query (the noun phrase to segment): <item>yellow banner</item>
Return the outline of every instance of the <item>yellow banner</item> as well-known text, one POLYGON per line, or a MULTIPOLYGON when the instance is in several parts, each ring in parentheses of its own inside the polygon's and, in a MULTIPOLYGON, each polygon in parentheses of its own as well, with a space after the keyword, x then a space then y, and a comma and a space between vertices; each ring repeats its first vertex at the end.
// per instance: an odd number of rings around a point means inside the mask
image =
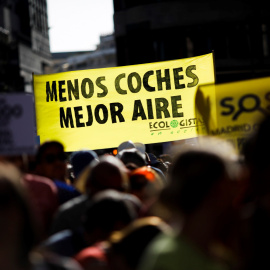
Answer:
POLYGON ((214 85, 200 85, 197 90, 195 104, 196 115, 204 124, 198 128, 199 135, 211 135, 218 136, 224 139, 231 141, 236 150, 240 151, 247 137, 251 135, 253 131, 257 128, 259 123, 270 110, 270 77, 267 78, 253 79, 242 81, 214 85))
POLYGON ((119 67, 74 71, 45 75, 33 75, 37 126, 37 133, 40 137, 41 144, 47 140, 58 140, 64 144, 66 151, 76 151, 84 148, 95 149, 100 149, 117 147, 123 141, 130 140, 145 143, 145 144, 179 140, 196 137, 197 133, 195 129, 197 124, 194 111, 194 100, 197 87, 201 84, 214 83, 214 76, 213 53, 196 57, 170 61, 119 67))

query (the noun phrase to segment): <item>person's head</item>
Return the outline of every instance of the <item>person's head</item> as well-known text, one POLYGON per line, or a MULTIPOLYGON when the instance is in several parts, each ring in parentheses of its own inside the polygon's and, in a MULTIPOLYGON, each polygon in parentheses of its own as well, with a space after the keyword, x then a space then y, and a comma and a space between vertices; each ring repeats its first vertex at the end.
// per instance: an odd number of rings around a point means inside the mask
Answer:
POLYGON ((126 165, 131 164, 135 164, 135 166, 140 167, 145 166, 146 164, 145 156, 137 149, 135 148, 131 148, 133 149, 127 149, 123 150, 118 153, 118 158, 126 165))
POLYGON ((36 155, 36 167, 35 172, 39 175, 55 180, 65 181, 67 176, 67 165, 66 161, 67 159, 66 155, 64 151, 64 147, 60 142, 56 141, 50 141, 43 143, 38 149, 36 155))
POLYGON ((100 157, 99 162, 91 162, 91 164, 87 166, 81 174, 78 180, 79 183, 83 183, 84 187, 81 191, 91 196, 100 191, 107 189, 114 189, 120 191, 128 191, 129 187, 129 181, 127 172, 128 172, 124 164, 117 158, 111 155, 104 155, 100 157))
MULTIPOLYGON (((10 260, 6 263, 12 263, 18 266, 22 269, 29 263, 28 260, 29 253, 37 242, 37 238, 36 229, 32 213, 28 199, 28 195, 25 186, 24 186, 21 178, 21 174, 16 167, 9 163, 5 162, 0 162, 0 240, 0 264, 5 264, 5 259, 10 260)), ((6 268, 2 265, 0 265, 0 269, 9 269, 6 264, 6 268)))
POLYGON ((146 248, 151 242, 155 237, 161 233, 165 233, 170 232, 171 228, 161 219, 157 217, 152 216, 150 217, 140 218, 135 220, 123 229, 119 231, 113 232, 109 239, 108 258, 108 263, 111 270, 133 270, 137 269, 137 267, 144 252, 146 248))
POLYGON ((117 149, 117 153, 119 153, 124 150, 130 149, 134 149, 135 147, 134 143, 130 140, 126 141, 125 141, 121 143, 120 143, 117 149))
POLYGON ((131 171, 129 175, 130 187, 130 193, 131 193, 135 195, 144 203, 146 203, 154 199, 155 200, 158 196, 160 192, 163 188, 164 187, 164 183, 157 173, 150 167, 148 166, 143 166, 138 168, 131 171))
POLYGON ((167 154, 160 154, 159 157, 160 160, 165 163, 166 162, 168 162, 170 165, 172 163, 172 159, 171 155, 167 154))
POLYGON ((23 173, 29 172, 28 171, 28 167, 29 162, 28 161, 30 156, 29 156, 25 154, 19 154, 17 155, 8 155, 0 156, 0 161, 8 162, 12 164, 23 173))
POLYGON ((135 142, 134 145, 136 149, 140 151, 144 156, 146 152, 146 147, 144 143, 139 142, 135 142))
POLYGON ((75 179, 77 179, 86 166, 90 164, 93 160, 98 161, 98 155, 92 150, 81 150, 79 151, 73 152, 70 157, 70 161, 75 179))
POLYGON ((168 166, 160 159, 156 157, 153 153, 148 153, 149 161, 149 165, 150 165, 155 168, 157 168, 162 171, 163 174, 166 175, 168 170, 168 166))
POLYGON ((176 213, 180 213, 185 217, 191 216, 206 202, 212 202, 214 207, 220 207, 220 212, 224 208, 232 203, 232 198, 231 196, 234 180, 236 180, 240 169, 238 160, 238 156, 232 146, 225 141, 209 137, 202 138, 199 145, 187 146, 175 156, 169 172, 168 180, 168 184, 161 193, 160 200, 161 202, 176 213))
POLYGON ((122 229, 126 226, 132 221, 136 219, 138 215, 136 207, 136 198, 133 198, 133 195, 129 194, 119 191, 111 189, 106 189, 95 194, 89 204, 83 218, 83 226, 87 234, 87 239, 89 244, 93 244, 93 242, 105 240, 113 231, 122 229))

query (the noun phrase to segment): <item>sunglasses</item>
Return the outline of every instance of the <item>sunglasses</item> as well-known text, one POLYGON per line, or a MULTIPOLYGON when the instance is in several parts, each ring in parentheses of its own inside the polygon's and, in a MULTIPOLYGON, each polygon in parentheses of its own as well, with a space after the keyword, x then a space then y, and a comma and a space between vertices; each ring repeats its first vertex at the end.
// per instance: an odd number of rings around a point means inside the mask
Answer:
POLYGON ((54 154, 50 154, 46 155, 44 159, 46 163, 51 163, 49 164, 53 163, 58 160, 61 161, 65 161, 66 159, 66 155, 63 153, 61 153, 56 155, 54 154))

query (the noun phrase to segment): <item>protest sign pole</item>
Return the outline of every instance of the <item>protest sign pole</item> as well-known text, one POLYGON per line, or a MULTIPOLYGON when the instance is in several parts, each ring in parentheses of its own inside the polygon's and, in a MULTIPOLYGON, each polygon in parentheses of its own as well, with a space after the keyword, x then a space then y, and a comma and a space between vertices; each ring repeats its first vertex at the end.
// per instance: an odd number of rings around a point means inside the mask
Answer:
POLYGON ((32 89, 34 93, 34 72, 32 72, 32 89))
MULTIPOLYGON (((34 122, 35 126, 34 125, 34 130, 36 138, 36 144, 38 145, 40 144, 39 139, 39 137, 37 133, 37 125, 36 112, 36 108, 35 95, 33 95, 34 101, 34 120, 35 118, 34 122)), ((33 71, 32 74, 32 84, 33 94, 34 92, 34 75, 35 75, 33 71)))

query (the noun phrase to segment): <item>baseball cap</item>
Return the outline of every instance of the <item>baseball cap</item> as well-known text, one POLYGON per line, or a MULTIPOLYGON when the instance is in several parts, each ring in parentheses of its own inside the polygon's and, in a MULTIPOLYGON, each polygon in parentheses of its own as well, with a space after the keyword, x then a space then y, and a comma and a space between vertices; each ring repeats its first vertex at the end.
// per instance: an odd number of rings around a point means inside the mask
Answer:
POLYGON ((76 179, 79 175, 87 165, 88 165, 94 160, 98 161, 99 159, 97 153, 92 150, 81 150, 76 152, 75 152, 71 155, 70 160, 70 162, 73 168, 73 172, 76 179))

